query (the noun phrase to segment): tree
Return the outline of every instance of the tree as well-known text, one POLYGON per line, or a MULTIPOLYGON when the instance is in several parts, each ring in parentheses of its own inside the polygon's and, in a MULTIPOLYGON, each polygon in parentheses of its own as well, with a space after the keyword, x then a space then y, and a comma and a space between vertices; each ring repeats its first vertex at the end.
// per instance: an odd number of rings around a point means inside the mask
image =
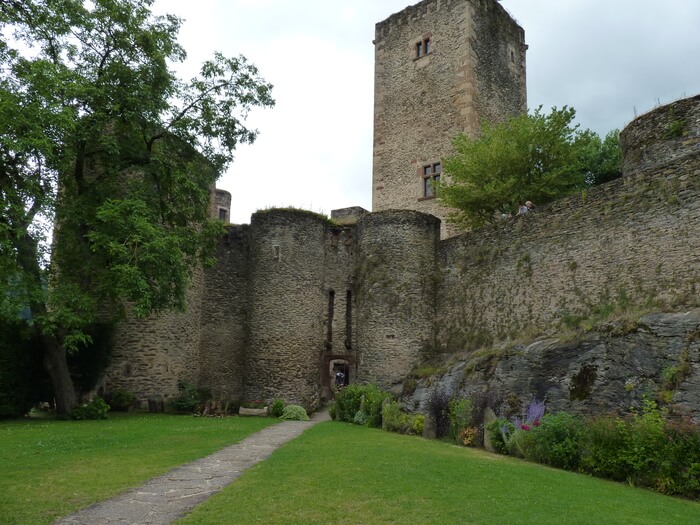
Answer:
POLYGON ((610 153, 614 145, 611 138, 604 151, 599 136, 588 130, 582 131, 574 124, 575 110, 566 106, 561 109, 553 108, 550 114, 543 114, 540 107, 530 114, 519 114, 502 123, 483 125, 480 136, 473 138, 461 133, 454 139, 455 155, 444 160, 445 177, 439 188, 438 196, 445 205, 454 209, 447 219, 469 227, 476 227, 495 220, 503 213, 511 213, 527 200, 543 204, 582 188, 601 177, 603 172, 610 167, 610 163, 598 162, 603 152, 610 153))
POLYGON ((208 218, 209 193, 219 174, 232 160, 236 144, 254 142, 257 133, 243 124, 253 106, 272 107, 271 87, 243 57, 227 58, 219 53, 203 65, 199 76, 189 82, 178 81, 169 65, 187 56, 176 40, 181 21, 174 16, 156 17, 149 11, 154 0, 4 0, 0 6, 0 185, 0 282, 8 287, 0 296, 0 316, 14 320, 29 306, 31 327, 44 343, 44 363, 50 375, 58 413, 69 413, 76 405, 76 395, 66 361, 67 353, 78 351, 90 342, 86 328, 97 320, 117 320, 124 314, 123 304, 128 303, 140 317, 169 308, 183 308, 188 279, 194 268, 210 254, 221 226, 208 218), (52 242, 47 242, 51 224, 56 224, 52 242))

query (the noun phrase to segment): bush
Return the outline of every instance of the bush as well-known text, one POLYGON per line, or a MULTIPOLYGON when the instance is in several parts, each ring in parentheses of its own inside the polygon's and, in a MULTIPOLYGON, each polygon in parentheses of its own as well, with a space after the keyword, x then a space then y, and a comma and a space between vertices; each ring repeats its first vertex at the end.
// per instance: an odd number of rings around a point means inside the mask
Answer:
POLYGON ((87 403, 82 404, 72 411, 70 415, 71 419, 78 420, 91 420, 106 419, 109 411, 110 407, 101 397, 97 396, 94 399, 87 403))
POLYGON ((284 412, 285 404, 283 400, 279 398, 275 398, 271 406, 271 415, 276 418, 280 418, 284 412))
POLYGON ((399 402, 392 401, 384 404, 382 411, 382 425, 385 430, 402 434, 415 434, 422 435, 425 419, 424 415, 416 414, 409 414, 403 411, 399 402))
POLYGON ((630 474, 628 467, 623 458, 623 453, 629 441, 629 429, 623 420, 607 416, 600 416, 588 420, 583 444, 584 450, 581 465, 585 471, 597 476, 619 481, 625 481, 630 474))
POLYGON ((200 411, 204 403, 209 396, 208 391, 199 389, 194 385, 184 380, 178 380, 178 387, 179 395, 175 398, 171 400, 170 405, 175 412, 182 413, 194 413, 200 411))
POLYGON ((700 430, 689 422, 682 420, 677 422, 670 422, 666 424, 665 429, 666 439, 661 461, 654 485, 655 490, 666 494, 697 498, 700 494, 700 430))
POLYGON ((530 431, 534 441, 533 448, 526 457, 532 460, 558 468, 577 471, 581 460, 582 442, 584 425, 581 419, 566 412, 560 412, 556 414, 549 414, 542 417, 539 426, 533 426, 530 431))
POLYGON ((113 411, 117 411, 126 412, 130 410, 135 399, 135 395, 130 391, 123 389, 117 389, 106 396, 106 400, 113 411))
POLYGON ((352 384, 337 393, 334 408, 335 416, 341 421, 350 422, 354 422, 358 412, 364 412, 367 416, 364 424, 374 427, 381 427, 381 413, 383 401, 392 395, 380 389, 375 385, 369 384, 364 385, 358 384, 352 384))
POLYGON ((461 436, 462 431, 473 426, 472 420, 473 418, 473 404, 470 399, 462 398, 452 398, 448 403, 449 433, 452 440, 456 443, 463 443, 463 439, 461 436))
POLYGON ((427 400, 427 409, 430 416, 435 424, 436 438, 442 438, 448 435, 450 428, 449 406, 450 398, 448 394, 441 388, 437 388, 432 391, 427 400))
POLYGON ((508 442, 515 429, 514 425, 507 418, 499 418, 487 425, 486 430, 490 435, 490 442, 495 451, 504 455, 508 453, 508 442))
POLYGON ((279 418, 284 420, 309 421, 309 416, 304 408, 298 405, 292 405, 294 404, 285 406, 282 414, 279 418))

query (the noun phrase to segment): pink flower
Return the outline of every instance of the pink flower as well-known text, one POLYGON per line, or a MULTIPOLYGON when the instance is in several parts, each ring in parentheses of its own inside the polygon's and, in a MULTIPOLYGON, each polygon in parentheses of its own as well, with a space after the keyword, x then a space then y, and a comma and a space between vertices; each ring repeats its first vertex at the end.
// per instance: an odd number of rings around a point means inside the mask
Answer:
POLYGON ((540 422, 537 418, 533 423, 534 426, 539 426, 540 424, 540 422))
POLYGON ((520 427, 523 430, 528 431, 532 428, 529 425, 525 424, 521 424, 520 427))

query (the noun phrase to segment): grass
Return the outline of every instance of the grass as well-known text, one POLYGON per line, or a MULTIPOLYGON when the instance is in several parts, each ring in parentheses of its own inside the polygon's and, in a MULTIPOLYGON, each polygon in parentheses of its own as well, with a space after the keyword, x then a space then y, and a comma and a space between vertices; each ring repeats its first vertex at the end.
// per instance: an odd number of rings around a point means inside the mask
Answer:
POLYGON ((531 524, 656 524, 661 523, 700 524, 700 503, 668 497, 652 492, 569 472, 561 471, 472 449, 340 423, 321 423, 275 452, 271 457, 248 471, 234 483, 179 521, 180 525, 233 523, 336 524, 370 523, 375 524, 531 524))
POLYGON ((234 443, 276 421, 270 418, 200 418, 170 415, 113 415, 106 421, 67 421, 37 420, 0 422, 0 524, 47 524, 62 516, 135 486, 176 466, 206 455, 234 443))
MULTIPOLYGON (((180 521, 180 525, 244 523, 290 524, 361 523, 506 524, 510 523, 567 524, 613 523, 617 524, 700 523, 700 503, 672 498, 648 491, 545 467, 477 450, 335 422, 319 424, 282 448, 180 521)), ((47 524, 60 517, 136 485, 179 464, 208 454, 276 421, 270 418, 234 418, 216 419, 161 415, 115 416, 105 421, 21 421, 0 423, 0 524, 47 524)))

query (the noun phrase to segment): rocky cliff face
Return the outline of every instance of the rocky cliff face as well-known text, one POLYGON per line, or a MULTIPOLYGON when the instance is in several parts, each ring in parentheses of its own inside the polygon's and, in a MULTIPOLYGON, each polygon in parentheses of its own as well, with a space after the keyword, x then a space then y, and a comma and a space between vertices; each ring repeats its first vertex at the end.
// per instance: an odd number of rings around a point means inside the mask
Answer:
POLYGON ((403 400, 407 408, 425 412, 427 398, 434 389, 441 388, 450 393, 466 397, 475 392, 489 391, 510 407, 525 406, 533 397, 546 400, 549 411, 566 411, 583 414, 624 413, 638 405, 645 396, 654 399, 678 412, 700 420, 700 308, 682 313, 654 313, 643 316, 635 323, 612 323, 572 340, 546 339, 508 348, 477 351, 443 364, 443 373, 411 384, 405 384, 403 400))

